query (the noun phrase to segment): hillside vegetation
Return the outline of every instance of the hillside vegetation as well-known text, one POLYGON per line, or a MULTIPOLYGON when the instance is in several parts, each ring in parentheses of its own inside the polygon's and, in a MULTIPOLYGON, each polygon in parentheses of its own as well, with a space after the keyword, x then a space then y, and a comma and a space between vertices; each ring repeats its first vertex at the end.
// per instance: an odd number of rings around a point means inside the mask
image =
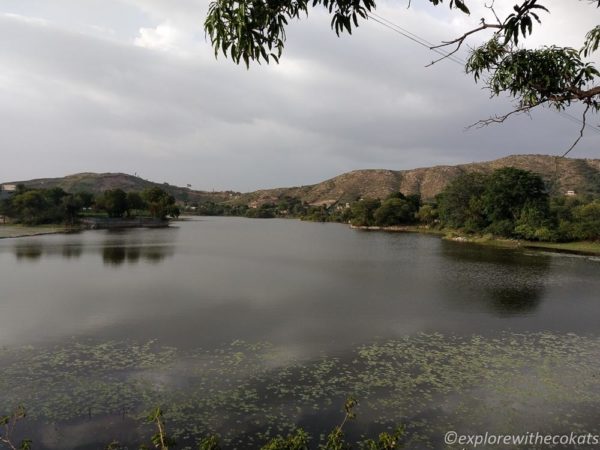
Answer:
POLYGON ((200 202, 213 201, 217 202, 230 200, 236 193, 230 192, 209 192, 193 190, 188 188, 175 186, 165 183, 157 183, 135 176, 122 173, 92 173, 86 172, 58 178, 48 178, 11 182, 11 184, 22 184, 31 189, 45 189, 60 188, 69 193, 89 192, 96 195, 109 190, 120 189, 126 192, 140 192, 155 187, 159 187, 182 202, 200 202))
POLYGON ((432 199, 444 189, 449 183, 460 175, 474 172, 488 174, 499 168, 512 167, 539 173, 549 187, 552 195, 561 195, 572 189, 578 194, 600 194, 600 159, 583 159, 561 158, 545 155, 515 155, 492 161, 451 166, 439 166, 406 170, 388 170, 382 169, 360 170, 345 173, 317 184, 297 187, 267 189, 241 194, 233 191, 219 192, 200 191, 174 186, 164 183, 156 183, 137 177, 121 173, 82 173, 59 178, 38 179, 20 182, 33 189, 59 187, 70 193, 87 191, 96 194, 107 190, 119 188, 126 192, 141 191, 153 187, 160 187, 175 197, 178 201, 191 203, 226 202, 233 204, 257 206, 266 203, 275 203, 286 197, 293 197, 310 204, 317 205, 352 202, 360 198, 385 198, 396 191, 409 195, 418 194, 425 200, 432 199))
POLYGON ((294 197, 311 204, 326 204, 351 202, 359 198, 384 198, 395 192, 401 192, 407 195, 419 195, 425 200, 431 199, 441 192, 449 183, 460 175, 474 172, 488 174, 499 168, 512 167, 537 173, 542 177, 554 195, 560 195, 572 190, 579 194, 600 194, 600 160, 564 158, 542 155, 515 155, 492 161, 451 166, 439 166, 406 170, 358 170, 346 173, 314 185, 290 188, 261 190, 243 195, 236 200, 241 203, 258 203, 273 202, 285 196, 294 197))

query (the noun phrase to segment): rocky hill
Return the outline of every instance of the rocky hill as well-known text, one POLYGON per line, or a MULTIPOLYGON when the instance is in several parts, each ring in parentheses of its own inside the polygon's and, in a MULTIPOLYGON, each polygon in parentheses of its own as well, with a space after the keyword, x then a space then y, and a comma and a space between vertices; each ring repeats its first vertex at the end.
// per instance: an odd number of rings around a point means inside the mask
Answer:
POLYGON ((148 188, 157 186, 168 192, 180 201, 199 202, 199 203, 209 201, 220 202, 227 201, 239 194, 232 192, 210 192, 193 190, 188 188, 175 186, 165 183, 157 183, 146 180, 139 177, 121 173, 81 173, 58 178, 48 178, 23 181, 11 182, 11 184, 17 184, 21 183, 30 188, 42 188, 46 189, 55 187, 59 187, 68 192, 74 193, 85 191, 97 194, 106 190, 111 189, 119 188, 127 192, 134 191, 141 191, 148 188))
POLYGON ((286 188, 262 190, 242 195, 236 201, 244 203, 257 204, 275 201, 284 196, 297 197, 311 204, 327 204, 339 202, 349 202, 361 197, 383 198, 396 190, 406 194, 419 194, 425 199, 430 199, 442 191, 449 182, 463 173, 472 172, 488 173, 501 167, 514 167, 539 173, 543 177, 553 194, 560 194, 570 190, 580 193, 600 193, 600 160, 563 158, 544 155, 515 155, 492 161, 451 166, 439 166, 396 171, 392 170, 358 170, 347 173, 314 185, 286 188))
POLYGON ((314 185, 286 188, 266 189, 243 194, 230 191, 224 192, 198 191, 186 188, 156 183, 137 177, 120 173, 84 173, 58 178, 38 179, 20 182, 29 187, 36 188, 48 188, 58 186, 69 192, 86 191, 98 193, 108 189, 120 188, 126 191, 140 191, 149 187, 156 186, 163 188, 181 201, 198 202, 225 202, 255 206, 265 203, 275 203, 284 196, 296 197, 308 203, 317 205, 350 202, 362 197, 384 198, 392 192, 399 191, 405 194, 419 194, 425 199, 430 199, 442 191, 449 182, 461 174, 469 172, 478 172, 487 173, 501 167, 514 167, 539 173, 543 177, 553 194, 562 194, 570 190, 580 193, 600 193, 600 159, 583 159, 561 158, 544 155, 515 155, 492 161, 451 166, 439 166, 398 171, 381 169, 352 171, 314 185))

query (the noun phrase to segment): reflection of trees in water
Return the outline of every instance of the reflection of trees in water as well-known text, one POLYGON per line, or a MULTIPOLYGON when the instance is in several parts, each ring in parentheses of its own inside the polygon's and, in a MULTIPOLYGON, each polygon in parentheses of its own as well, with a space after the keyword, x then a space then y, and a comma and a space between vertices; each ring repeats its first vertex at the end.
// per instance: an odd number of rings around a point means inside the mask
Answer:
POLYGON ((82 253, 82 249, 81 245, 77 244, 79 245, 64 245, 62 248, 62 256, 68 259, 73 258, 78 258, 80 257, 82 253))
POLYGON ((83 251, 82 245, 78 242, 61 245, 46 245, 40 242, 31 242, 27 243, 20 243, 14 246, 14 253, 17 259, 26 259, 35 260, 39 259, 43 256, 60 256, 67 259, 80 257, 83 251))
POLYGON ((126 249, 123 247, 104 247, 102 251, 103 258, 104 264, 115 265, 121 265, 126 259, 126 249))
POLYGON ((502 315, 520 315, 532 312, 536 310, 540 304, 543 295, 544 289, 543 285, 535 286, 517 286, 501 287, 489 290, 490 305, 493 310, 502 315))
POLYGON ((139 262, 141 260, 151 263, 159 263, 166 257, 172 255, 173 251, 171 247, 167 246, 109 246, 107 247, 102 247, 102 254, 104 263, 108 265, 119 266, 126 262, 134 264, 139 262))
POLYGON ((545 269, 550 265, 551 257, 543 254, 536 255, 528 254, 518 250, 493 247, 479 244, 441 240, 441 251, 443 256, 460 261, 514 266, 517 265, 545 269))
MULTIPOLYGON (((111 243, 111 245, 104 245, 100 247, 90 247, 96 255, 99 249, 105 264, 117 266, 126 262, 134 264, 143 261, 154 264, 159 263, 164 260, 164 258, 173 254, 173 247, 165 245, 151 245, 147 246, 126 244, 122 245, 111 243)), ((61 257, 66 259, 79 258, 86 251, 86 246, 79 243, 74 244, 72 243, 61 245, 45 245, 41 243, 20 243, 14 247, 14 254, 18 260, 38 260, 44 257, 50 256, 61 257)))
POLYGON ((43 253, 43 249, 42 245, 38 244, 34 244, 30 244, 20 245, 15 246, 15 255, 18 261, 24 259, 30 260, 36 260, 40 259, 43 253))
POLYGON ((497 315, 521 315, 533 312, 540 306, 545 289, 545 282, 551 270, 551 257, 544 255, 529 255, 519 251, 486 247, 481 245, 443 241, 441 249, 443 256, 451 260, 451 264, 445 272, 443 283, 449 285, 445 287, 451 293, 447 297, 459 303, 476 302, 497 315))

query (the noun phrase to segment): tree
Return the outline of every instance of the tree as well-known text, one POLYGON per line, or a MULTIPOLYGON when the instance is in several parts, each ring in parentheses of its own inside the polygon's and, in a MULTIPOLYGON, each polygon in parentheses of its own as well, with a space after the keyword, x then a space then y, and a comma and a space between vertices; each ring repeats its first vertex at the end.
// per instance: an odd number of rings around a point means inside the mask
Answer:
POLYGON ((481 198, 485 190, 487 179, 487 175, 476 173, 468 173, 460 176, 453 180, 438 197, 438 212, 440 220, 443 224, 452 228, 466 228, 473 232, 481 229, 487 225, 486 219, 482 209, 481 198))
POLYGON ((392 197, 385 200, 375 212, 374 217, 375 224, 381 226, 390 226, 414 223, 416 219, 416 215, 419 205, 405 198, 392 197))
POLYGON ((511 167, 506 167, 493 172, 486 183, 485 190, 482 196, 482 206, 488 220, 492 222, 509 221, 514 224, 520 217, 525 207, 531 210, 536 210, 547 217, 549 208, 549 199, 544 182, 540 176, 531 172, 511 167))
POLYGON ((49 203, 55 205, 59 205, 62 201, 62 199, 68 195, 61 187, 55 187, 50 189, 44 190, 43 193, 49 203))
POLYGON ((127 213, 129 217, 132 211, 140 210, 145 209, 146 205, 141 195, 137 192, 128 192, 127 195, 127 213))
POLYGON ((80 191, 82 192, 77 192, 74 196, 75 198, 80 204, 82 208, 90 208, 94 203, 95 198, 93 193, 85 191, 80 191))
POLYGON ((175 212, 179 215, 179 209, 173 208, 175 204, 175 198, 159 187, 154 187, 146 189, 142 192, 141 197, 146 203, 151 216, 158 219, 164 219, 169 215, 174 216, 175 212))
POLYGON ((96 201, 97 207, 106 211, 109 217, 116 218, 122 217, 128 209, 127 195, 122 189, 112 189, 104 192, 96 201))
POLYGON ((557 241, 560 235, 556 230, 556 224, 550 214, 547 205, 540 205, 535 202, 526 202, 520 213, 520 216, 514 226, 514 234, 518 237, 530 240, 557 241))
POLYGON ((375 224, 375 220, 374 216, 375 212, 381 205, 380 199, 373 199, 365 198, 367 199, 362 199, 352 205, 351 210, 352 217, 351 224, 355 226, 372 226, 375 224))
POLYGON ((167 207, 166 214, 167 215, 171 217, 176 219, 179 218, 179 217, 181 213, 180 209, 176 204, 172 204, 167 207))
POLYGON ((452 228, 461 228, 468 232, 486 232, 501 236, 516 236, 528 239, 555 240, 558 236, 552 231, 556 229, 557 219, 551 215, 549 198, 544 182, 540 176, 535 173, 510 167, 495 170, 489 175, 473 173, 465 174, 452 181, 438 197, 438 210, 441 224, 452 228))
POLYGON ((597 200, 586 205, 576 207, 573 212, 574 218, 574 238, 588 240, 600 240, 600 200, 597 200))
POLYGON ((6 217, 12 217, 14 214, 14 212, 11 199, 10 198, 0 199, 0 215, 2 218, 4 223, 6 221, 6 217))
POLYGON ((64 220, 68 224, 74 224, 82 207, 82 204, 80 200, 80 197, 72 195, 67 195, 62 198, 62 203, 61 207, 63 211, 64 220))
POLYGON ((42 189, 27 189, 24 187, 16 192, 12 197, 4 200, 1 206, 0 215, 5 215, 14 219, 18 222, 27 224, 62 223, 73 224, 76 220, 81 207, 81 203, 78 197, 67 193, 60 188, 42 189))
POLYGON ((47 202, 43 192, 39 190, 30 190, 14 196, 12 202, 13 207, 19 221, 30 224, 43 223, 43 218, 42 217, 47 208, 47 202))
POLYGON ((245 216, 249 218, 275 218, 275 205, 267 203, 265 203, 256 208, 250 208, 245 211, 245 216))
POLYGON ((424 223, 429 226, 433 225, 437 221, 439 216, 437 208, 431 204, 426 204, 421 206, 417 214, 418 220, 424 223))
MULTIPOLYGON (((532 33, 534 24, 541 24, 542 16, 550 11, 536 0, 519 0, 509 15, 502 19, 497 15, 492 1, 488 7, 490 17, 481 19, 480 25, 453 39, 431 49, 450 48, 449 52, 435 63, 456 53, 468 38, 485 30, 493 30, 492 38, 472 49, 465 70, 477 81, 483 80, 493 96, 509 95, 516 100, 515 109, 507 114, 480 121, 481 125, 505 121, 512 114, 527 112, 540 105, 548 105, 561 110, 576 102, 584 103, 583 124, 579 137, 565 154, 575 146, 583 134, 587 112, 600 112, 600 73, 592 63, 585 60, 600 46, 600 25, 589 31, 582 40, 581 48, 562 47, 557 45, 528 50, 518 44, 532 33)), ((331 26, 338 36, 344 32, 350 33, 377 8, 374 0, 248 0, 214 0, 210 4, 204 27, 216 54, 222 53, 237 63, 244 62, 248 67, 251 61, 279 62, 284 48, 288 21, 307 15, 310 7, 324 6, 332 17, 331 26)), ((466 0, 449 0, 449 6, 466 14, 470 12, 466 0)), ((593 7, 600 8, 600 0, 587 0, 593 7)), ((444 0, 427 0, 434 5, 440 5, 444 0)))

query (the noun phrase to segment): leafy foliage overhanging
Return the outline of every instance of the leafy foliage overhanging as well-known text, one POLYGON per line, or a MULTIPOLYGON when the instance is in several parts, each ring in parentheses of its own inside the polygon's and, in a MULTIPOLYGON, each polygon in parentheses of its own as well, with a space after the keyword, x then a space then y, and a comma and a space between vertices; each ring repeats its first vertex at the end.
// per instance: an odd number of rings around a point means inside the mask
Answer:
MULTIPOLYGON (((482 19, 480 26, 453 40, 445 42, 433 48, 455 46, 449 55, 455 54, 468 37, 487 29, 493 30, 493 36, 481 45, 472 49, 465 68, 467 73, 472 74, 476 81, 484 80, 493 96, 508 94, 516 100, 517 104, 513 112, 478 122, 483 125, 494 122, 502 122, 513 113, 526 112, 539 105, 548 105, 561 110, 576 102, 585 104, 585 114, 590 110, 596 112, 600 111, 600 71, 587 59, 600 47, 600 25, 589 31, 580 49, 555 45, 534 49, 522 48, 522 40, 531 35, 535 24, 541 24, 541 15, 550 11, 537 0, 525 0, 513 6, 513 12, 502 20, 496 13, 492 4, 487 7, 495 20, 491 24, 482 19)), ((337 35, 346 32, 350 33, 377 8, 374 0, 213 0, 210 5, 204 26, 215 52, 216 57, 220 52, 238 64, 242 62, 249 67, 251 61, 268 63, 272 60, 279 62, 286 40, 286 28, 290 20, 297 19, 307 15, 309 8, 324 7, 331 16, 331 26, 337 35)), ((449 7, 467 14, 471 13, 465 0, 450 0, 449 7)), ((593 7, 600 8, 600 0, 585 0, 593 7)), ((434 5, 441 5, 444 0, 427 0, 434 5)), ((588 5, 576 5, 582 8, 588 5)))

